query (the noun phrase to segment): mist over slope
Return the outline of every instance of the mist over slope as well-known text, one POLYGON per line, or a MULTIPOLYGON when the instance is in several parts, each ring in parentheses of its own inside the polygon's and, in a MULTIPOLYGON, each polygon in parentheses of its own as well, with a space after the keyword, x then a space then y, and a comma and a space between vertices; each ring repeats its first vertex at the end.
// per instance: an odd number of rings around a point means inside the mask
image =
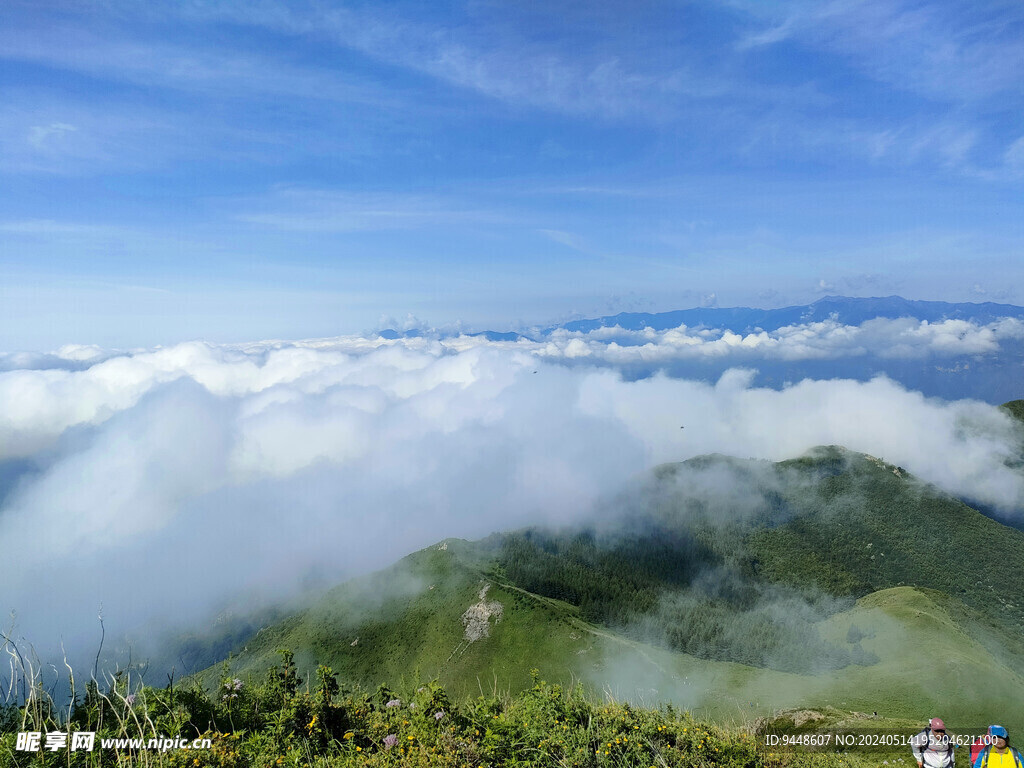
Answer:
POLYGON ((1024 605, 1024 533, 1006 527, 898 468, 873 457, 828 446, 780 463, 709 456, 663 467, 607 505, 599 519, 583 524, 496 534, 476 543, 447 539, 370 577, 339 586, 311 607, 262 628, 233 647, 233 673, 260 675, 275 662, 277 648, 292 648, 306 669, 327 662, 348 680, 370 687, 417 672, 470 696, 485 681, 514 690, 530 684, 526 669, 539 666, 547 677, 567 682, 577 679, 631 698, 653 697, 721 713, 744 699, 761 712, 780 706, 862 707, 892 716, 922 717, 938 705, 950 716, 983 718, 1009 714, 1014 687, 1024 683, 1024 605))
MULTIPOLYGON (((16 632, 51 653, 61 640, 74 656, 92 657, 100 634, 96 616, 102 606, 109 638, 152 637, 157 627, 200 622, 237 601, 254 606, 287 598, 384 565, 445 535, 472 538, 516 527, 586 522, 626 485, 655 465, 712 453, 780 460, 798 456, 813 445, 834 444, 877 456, 949 491, 1013 518, 1024 505, 1020 424, 1006 412, 979 401, 931 399, 890 379, 804 379, 779 389, 760 385, 743 338, 685 330, 664 332, 672 349, 737 349, 719 357, 729 368, 713 380, 677 378, 670 369, 637 380, 617 356, 654 352, 608 340, 492 341, 484 337, 344 338, 223 345, 196 342, 132 352, 77 347, 42 355, 7 355, 0 383, 0 539, 15 542, 0 565, 4 612, 16 611, 16 632), (575 351, 590 344, 602 348, 605 361, 575 351)), ((930 366, 950 349, 1001 365, 1016 332, 1013 318, 985 325, 924 323, 886 330, 881 337, 909 360, 926 348, 930 366)), ((848 335, 807 326, 763 345, 763 351, 790 347, 802 335, 812 341, 848 335)), ((860 359, 860 345, 833 344, 838 360, 860 359)))

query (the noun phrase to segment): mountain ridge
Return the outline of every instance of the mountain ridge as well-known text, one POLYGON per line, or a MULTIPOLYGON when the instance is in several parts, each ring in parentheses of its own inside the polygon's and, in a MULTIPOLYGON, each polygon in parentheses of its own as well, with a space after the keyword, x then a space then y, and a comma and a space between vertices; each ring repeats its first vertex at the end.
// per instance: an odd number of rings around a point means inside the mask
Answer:
POLYGON ((906 691, 924 679, 944 696, 955 694, 940 672, 955 680, 963 714, 994 715, 969 681, 977 679, 994 691, 1024 682, 1024 646, 1017 640, 1024 618, 1011 596, 1022 592, 1019 573, 1024 573, 1024 536, 877 458, 835 447, 823 447, 786 462, 770 463, 713 456, 660 467, 641 500, 651 512, 644 522, 583 532, 512 531, 476 542, 448 539, 412 554, 384 571, 335 587, 315 605, 265 629, 234 648, 233 675, 260 674, 273 663, 278 648, 292 648, 305 669, 326 662, 350 681, 368 685, 426 674, 467 695, 488 680, 515 690, 528 685, 524 670, 537 666, 549 677, 610 682, 632 697, 638 690, 723 712, 745 696, 767 708, 805 703, 868 706, 924 716, 917 708, 944 703, 906 691), (704 481, 719 482, 723 465, 737 468, 727 479, 749 485, 748 501, 736 494, 726 520, 697 493, 704 481), (958 528, 955 555, 931 568, 931 539, 920 535, 919 521, 933 517, 958 528), (662 550, 675 541, 681 565, 693 557, 693 573, 664 570, 662 550), (904 645, 909 640, 951 661, 936 672, 904 645), (964 560, 980 542, 997 542, 980 550, 980 571, 964 560), (478 621, 474 640, 467 633, 470 620, 478 621))
POLYGON ((882 297, 851 297, 830 294, 809 304, 766 309, 753 307, 697 307, 652 313, 644 312, 624 312, 536 327, 526 332, 484 330, 471 332, 416 328, 403 331, 390 328, 377 332, 378 336, 385 339, 418 338, 425 336, 449 337, 462 335, 484 337, 491 341, 542 340, 557 331, 587 333, 602 328, 618 327, 629 332, 649 328, 656 331, 667 330, 682 326, 727 329, 737 333, 772 332, 787 326, 832 320, 848 325, 857 325, 875 318, 895 319, 907 317, 932 323, 947 320, 962 320, 987 323, 1004 318, 1024 319, 1024 307, 991 302, 949 302, 906 299, 897 295, 882 297))
POLYGON ((954 303, 934 301, 910 300, 894 295, 886 297, 857 297, 827 296, 807 305, 796 305, 772 309, 740 307, 732 308, 695 308, 658 313, 621 313, 596 319, 574 321, 545 329, 544 336, 559 328, 570 331, 587 332, 598 328, 618 326, 626 330, 641 330, 645 328, 664 330, 685 325, 692 327, 727 328, 735 332, 774 331, 786 326, 831 320, 850 325, 858 325, 866 320, 878 318, 895 319, 906 317, 931 322, 949 319, 970 320, 985 323, 1004 317, 1024 318, 1024 307, 989 302, 981 303, 954 303))

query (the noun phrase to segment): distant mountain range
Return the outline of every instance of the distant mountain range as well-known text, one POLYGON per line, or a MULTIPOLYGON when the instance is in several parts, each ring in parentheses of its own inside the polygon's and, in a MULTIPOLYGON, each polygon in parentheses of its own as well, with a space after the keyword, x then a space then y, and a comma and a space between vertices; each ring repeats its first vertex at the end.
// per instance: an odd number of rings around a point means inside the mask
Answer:
POLYGON ((773 309, 739 308, 697 308, 658 313, 622 313, 590 320, 578 320, 544 330, 546 334, 559 327, 571 331, 589 332, 598 328, 619 326, 627 330, 641 330, 645 328, 664 330, 686 325, 690 327, 726 328, 737 333, 747 333, 761 330, 770 332, 786 326, 831 320, 848 325, 857 325, 874 318, 894 319, 907 317, 930 322, 955 319, 986 323, 1006 317, 1024 318, 1024 307, 992 303, 956 303, 908 300, 898 296, 871 298, 856 298, 837 296, 827 296, 811 304, 773 309))
MULTIPOLYGON (((467 334, 473 336, 483 336, 493 341, 540 340, 559 330, 586 333, 602 328, 616 327, 634 331, 649 328, 656 331, 672 329, 681 326, 727 329, 739 334, 760 331, 772 332, 787 326, 832 320, 847 325, 857 325, 875 318, 911 318, 932 323, 950 319, 963 320, 984 324, 1006 317, 1024 319, 1024 307, 989 302, 981 303, 957 303, 910 300, 897 296, 863 298, 836 296, 826 296, 810 304, 772 309, 704 307, 653 313, 637 313, 627 312, 590 319, 576 320, 523 333, 484 331, 467 334)), ((418 330, 399 331, 387 328, 378 334, 383 338, 392 339, 430 335, 450 336, 456 333, 418 330)))

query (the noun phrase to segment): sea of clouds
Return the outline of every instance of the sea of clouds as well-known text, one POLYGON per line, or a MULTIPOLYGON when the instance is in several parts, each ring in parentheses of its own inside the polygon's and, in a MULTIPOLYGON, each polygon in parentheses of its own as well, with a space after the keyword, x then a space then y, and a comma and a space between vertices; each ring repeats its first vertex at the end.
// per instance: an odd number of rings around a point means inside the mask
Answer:
POLYGON ((898 319, 876 318, 854 326, 831 320, 782 327, 775 330, 738 333, 728 329, 679 327, 665 330, 626 330, 616 327, 605 327, 586 333, 555 330, 545 344, 538 344, 537 354, 552 358, 590 358, 616 364, 667 363, 688 359, 729 358, 733 360, 830 360, 848 357, 878 356, 884 359, 919 359, 936 356, 984 355, 999 352, 1000 342, 1024 340, 1024 323, 1015 318, 1005 318, 989 323, 952 319, 932 323, 907 317, 898 319))
POLYGON ((0 610, 15 611, 15 632, 40 647, 95 648, 99 605, 109 625, 127 631, 153 621, 186 626, 239 598, 252 606, 387 564, 409 552, 449 536, 471 538, 531 524, 574 522, 658 464, 712 452, 776 460, 793 457, 818 444, 839 444, 883 458, 952 493, 981 502, 1008 516, 1024 510, 1024 473, 1010 465, 1020 457, 1022 430, 1008 415, 984 401, 931 399, 882 375, 871 379, 807 379, 772 389, 754 383, 759 355, 846 358, 869 353, 940 361, 952 355, 998 356, 1001 344, 1024 338, 1024 325, 1014 319, 987 324, 877 320, 853 328, 821 323, 744 336, 708 330, 556 332, 546 339, 493 342, 481 337, 383 339, 358 337, 229 345, 196 342, 129 352, 82 347, 0 357, 0 610), (619 366, 644 355, 645 363, 712 354, 730 363, 713 382, 661 374, 624 377, 619 366))

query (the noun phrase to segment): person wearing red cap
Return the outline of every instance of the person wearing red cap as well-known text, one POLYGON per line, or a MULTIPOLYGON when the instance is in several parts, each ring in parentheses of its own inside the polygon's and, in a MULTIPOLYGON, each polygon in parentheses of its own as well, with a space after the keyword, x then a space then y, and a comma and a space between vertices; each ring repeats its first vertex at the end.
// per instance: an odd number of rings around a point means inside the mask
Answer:
POLYGON ((912 752, 919 768, 954 768, 954 743, 947 735, 944 721, 939 718, 932 718, 926 728, 912 738, 912 752))
POLYGON ((1019 751, 1009 745, 1009 736, 1006 728, 999 725, 993 725, 988 728, 988 736, 990 744, 981 751, 974 764, 974 768, 1022 768, 1024 761, 1019 751))

